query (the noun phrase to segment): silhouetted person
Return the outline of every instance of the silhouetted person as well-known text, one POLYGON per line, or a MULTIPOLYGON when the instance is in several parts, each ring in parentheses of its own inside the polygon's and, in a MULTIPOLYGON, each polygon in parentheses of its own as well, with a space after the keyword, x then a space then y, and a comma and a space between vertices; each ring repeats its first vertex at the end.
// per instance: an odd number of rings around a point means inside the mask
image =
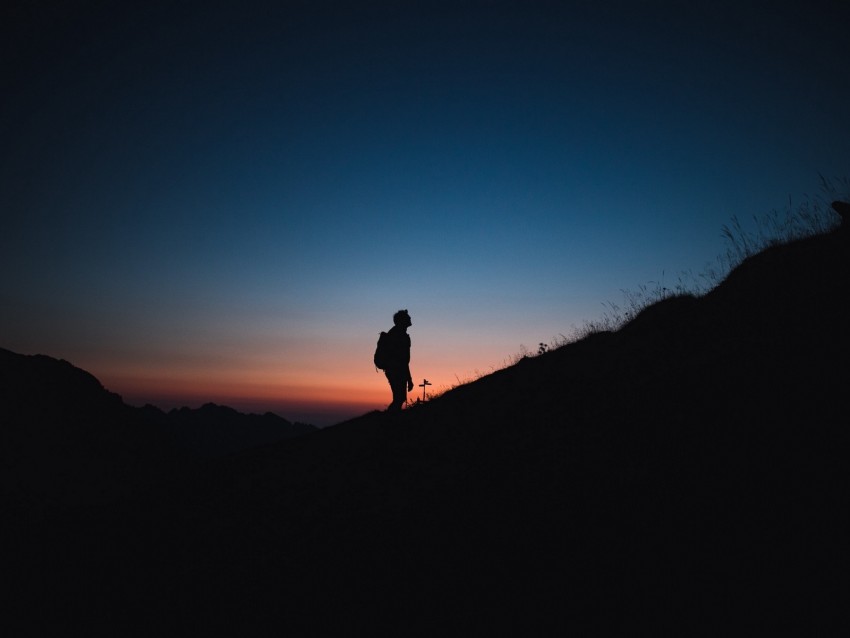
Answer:
POLYGON ((407 310, 399 310, 393 317, 394 326, 386 333, 387 343, 385 373, 392 391, 393 400, 387 409, 388 413, 400 411, 407 398, 407 393, 413 390, 413 382, 409 367, 411 342, 407 329, 411 326, 412 322, 407 310))

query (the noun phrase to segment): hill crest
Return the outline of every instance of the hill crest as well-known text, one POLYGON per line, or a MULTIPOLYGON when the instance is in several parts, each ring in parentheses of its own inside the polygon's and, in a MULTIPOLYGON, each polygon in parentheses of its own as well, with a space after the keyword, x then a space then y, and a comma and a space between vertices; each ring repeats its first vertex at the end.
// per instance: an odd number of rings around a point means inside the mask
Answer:
MULTIPOLYGON (((24 547, 20 565, 47 564, 32 599, 67 599, 95 560, 110 585, 108 593, 98 577, 87 578, 87 596, 107 595, 138 629, 175 612, 180 623, 204 618, 262 630, 319 631, 361 625, 395 632, 433 634, 443 629, 618 633, 644 628, 689 635, 727 633, 731 626, 807 631, 835 624, 844 614, 840 588, 831 586, 836 550, 844 543, 847 475, 846 389, 848 385, 850 261, 848 234, 843 229, 768 249, 740 263, 718 287, 702 297, 678 296, 647 308, 618 331, 594 333, 571 345, 527 359, 395 416, 375 412, 298 438, 256 448, 197 467, 191 475, 115 502, 98 513, 100 544, 92 548, 88 512, 71 513, 60 529, 61 549, 45 543, 24 547)), ((63 620, 87 619, 82 604, 63 620)), ((106 624, 122 626, 116 613, 106 624)))

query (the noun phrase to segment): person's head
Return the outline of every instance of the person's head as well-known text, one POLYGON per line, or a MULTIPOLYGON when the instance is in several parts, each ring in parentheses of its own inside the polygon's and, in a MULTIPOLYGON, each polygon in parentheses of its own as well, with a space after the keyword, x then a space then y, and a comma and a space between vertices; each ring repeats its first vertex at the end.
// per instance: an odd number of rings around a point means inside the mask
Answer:
POLYGON ((393 321, 395 325, 404 328, 412 326, 412 321, 408 312, 405 308, 404 310, 400 310, 393 315, 393 321))

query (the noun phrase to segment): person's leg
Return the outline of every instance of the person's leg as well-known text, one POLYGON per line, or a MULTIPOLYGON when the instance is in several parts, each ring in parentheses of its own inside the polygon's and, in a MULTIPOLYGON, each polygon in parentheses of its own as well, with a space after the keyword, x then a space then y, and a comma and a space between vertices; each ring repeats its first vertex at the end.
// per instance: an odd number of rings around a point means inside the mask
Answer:
POLYGON ((387 372, 386 375, 392 391, 393 399, 390 405, 388 406, 387 411, 400 411, 407 398, 407 387, 406 379, 401 375, 394 375, 387 372))

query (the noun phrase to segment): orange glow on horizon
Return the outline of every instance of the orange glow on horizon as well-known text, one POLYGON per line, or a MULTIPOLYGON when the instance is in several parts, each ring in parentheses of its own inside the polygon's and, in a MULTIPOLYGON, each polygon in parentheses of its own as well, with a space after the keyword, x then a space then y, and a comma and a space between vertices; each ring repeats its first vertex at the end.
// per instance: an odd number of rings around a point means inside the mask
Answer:
POLYGON ((107 390, 120 394, 127 403, 138 406, 150 404, 166 411, 181 407, 198 407, 206 403, 225 405, 246 413, 259 413, 272 412, 289 420, 306 420, 309 413, 320 416, 307 422, 317 421, 317 425, 328 425, 374 410, 383 410, 390 401, 390 393, 383 375, 372 374, 359 386, 338 384, 321 386, 295 385, 280 385, 268 382, 229 381, 225 378, 201 380, 181 377, 161 378, 141 377, 133 378, 104 376, 101 380, 107 390))
MULTIPOLYGON (((325 426, 374 410, 384 410, 392 398, 385 376, 371 365, 372 342, 359 341, 357 345, 333 348, 328 345, 313 352, 308 349, 292 348, 285 352, 257 346, 222 356, 202 353, 193 358, 181 353, 158 352, 142 360, 128 356, 119 359, 112 353, 74 357, 74 363, 94 374, 108 390, 119 394, 128 404, 138 406, 150 404, 167 411, 179 407, 198 407, 206 403, 225 405, 246 413, 272 412, 288 420, 298 420, 325 426)), ((457 348, 452 342, 437 342, 432 334, 430 342, 413 334, 414 344, 411 368, 415 387, 408 397, 411 402, 422 397, 421 381, 428 379, 427 397, 434 397, 451 388, 503 367, 508 361, 491 355, 494 346, 457 348), (472 370, 465 368, 470 360, 500 363, 472 370)))

